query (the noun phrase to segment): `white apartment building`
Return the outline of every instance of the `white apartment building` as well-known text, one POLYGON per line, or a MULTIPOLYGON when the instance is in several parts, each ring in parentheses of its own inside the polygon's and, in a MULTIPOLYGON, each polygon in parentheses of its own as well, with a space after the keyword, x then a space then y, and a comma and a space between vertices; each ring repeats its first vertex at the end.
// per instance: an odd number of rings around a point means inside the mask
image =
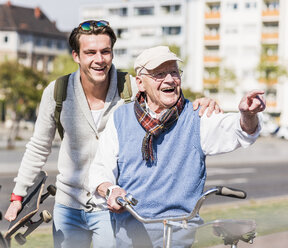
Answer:
POLYGON ((283 95, 285 82, 271 73, 268 79, 256 70, 259 64, 260 58, 273 64, 279 63, 287 67, 288 55, 288 46, 284 44, 288 39, 287 4, 285 0, 149 0, 145 1, 135 0, 111 0, 106 2, 100 1, 90 5, 84 5, 79 13, 81 21, 91 19, 103 19, 109 21, 111 26, 115 31, 118 37, 115 47, 115 57, 114 62, 118 68, 125 69, 132 67, 134 59, 143 49, 158 45, 177 45, 180 49, 180 56, 185 61, 183 65, 183 87, 196 92, 202 92, 218 100, 224 110, 236 110, 239 101, 244 92, 256 88, 266 89, 267 95, 267 111, 277 113, 282 111, 284 99, 283 95))
POLYGON ((56 56, 68 53, 68 46, 66 34, 58 30, 55 23, 51 22, 41 10, 40 8, 29 8, 13 5, 8 0, 6 3, 0 5, 0 62, 7 60, 16 60, 20 63, 28 67, 32 67, 45 73, 50 73, 53 69, 53 61, 56 56))
POLYGON ((184 87, 190 87, 195 91, 202 92, 202 73, 193 73, 201 71, 203 67, 201 35, 203 32, 203 19, 198 10, 204 7, 200 1, 174 0, 157 1, 151 0, 146 1, 109 1, 83 6, 80 15, 81 20, 96 19, 103 19, 107 20, 115 31, 118 37, 114 50, 115 54, 114 62, 118 68, 122 69, 132 67, 135 59, 143 49, 150 47, 160 45, 176 45, 181 49, 180 56, 188 63, 185 67, 183 76, 185 79, 184 87), (188 70, 185 68, 194 68, 188 70))

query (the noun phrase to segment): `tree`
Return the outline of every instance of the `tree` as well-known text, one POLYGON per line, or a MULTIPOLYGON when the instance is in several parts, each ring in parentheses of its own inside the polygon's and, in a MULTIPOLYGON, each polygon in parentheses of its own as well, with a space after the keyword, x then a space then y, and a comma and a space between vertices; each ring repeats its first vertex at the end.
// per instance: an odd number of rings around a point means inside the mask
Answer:
POLYGON ((12 127, 9 134, 7 148, 13 148, 15 140, 18 135, 19 125, 20 120, 25 119, 31 119, 35 114, 36 109, 41 98, 42 92, 47 83, 45 79, 43 74, 32 69, 24 66, 14 61, 7 61, 0 65, 1 70, 0 73, 0 90, 3 97, 5 101, 7 108, 11 110, 12 127))
POLYGON ((233 69, 223 66, 220 67, 219 78, 220 79, 219 86, 219 91, 222 92, 226 92, 235 93, 235 89, 237 85, 237 77, 233 69))
POLYGON ((278 78, 282 76, 287 76, 287 72, 285 67, 282 65, 275 62, 270 62, 266 57, 262 56, 259 63, 257 67, 257 71, 259 74, 259 81, 265 83, 268 89, 272 87, 273 85, 277 83, 278 78))
POLYGON ((68 54, 63 54, 65 55, 60 55, 56 57, 53 63, 53 68, 54 68, 53 72, 49 75, 49 81, 52 81, 56 79, 61 76, 71 73, 77 70, 78 68, 78 64, 73 61, 72 55, 68 54))

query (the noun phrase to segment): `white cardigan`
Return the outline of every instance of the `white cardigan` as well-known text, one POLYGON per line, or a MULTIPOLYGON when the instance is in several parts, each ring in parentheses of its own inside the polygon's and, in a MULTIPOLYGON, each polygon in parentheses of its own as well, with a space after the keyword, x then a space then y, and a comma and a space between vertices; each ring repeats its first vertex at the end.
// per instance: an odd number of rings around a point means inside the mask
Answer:
MULTIPOLYGON (((125 102, 119 96, 117 86, 117 72, 113 65, 110 72, 111 80, 105 102, 103 114, 97 129, 96 127, 91 112, 80 81, 80 72, 79 70, 70 75, 67 91, 67 97, 63 104, 63 108, 61 114, 61 120, 64 130, 64 137, 61 144, 58 161, 58 168, 59 172, 56 183, 57 189, 56 198, 56 202, 77 209, 86 209, 90 210, 91 206, 87 202, 92 198, 87 190, 88 171, 96 153, 97 149, 99 136, 104 129, 109 116, 116 108, 125 102)), ((45 164, 51 151, 51 147, 56 131, 56 127, 54 119, 55 101, 53 97, 55 80, 47 86, 43 93, 40 105, 38 117, 35 126, 34 133, 26 147, 26 151, 22 160, 17 177, 15 179, 16 184, 13 191, 16 195, 25 196, 27 187, 31 185, 35 177, 45 164)))

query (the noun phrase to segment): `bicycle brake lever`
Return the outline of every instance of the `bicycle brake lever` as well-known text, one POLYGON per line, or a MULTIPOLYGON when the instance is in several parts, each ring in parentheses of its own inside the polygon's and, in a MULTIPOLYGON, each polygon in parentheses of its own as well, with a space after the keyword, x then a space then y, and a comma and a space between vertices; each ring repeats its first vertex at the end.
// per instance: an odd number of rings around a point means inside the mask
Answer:
POLYGON ((127 202, 131 205, 136 206, 138 204, 138 200, 135 199, 132 194, 128 193, 124 198, 126 202, 127 202))

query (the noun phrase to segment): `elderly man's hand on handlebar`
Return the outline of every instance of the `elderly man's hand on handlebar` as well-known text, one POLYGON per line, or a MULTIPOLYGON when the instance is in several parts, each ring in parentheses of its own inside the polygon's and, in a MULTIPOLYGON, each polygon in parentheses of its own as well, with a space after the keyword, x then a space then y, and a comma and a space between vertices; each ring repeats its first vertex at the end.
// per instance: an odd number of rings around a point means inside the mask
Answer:
POLYGON ((117 213, 121 213, 126 210, 123 207, 117 203, 116 198, 120 196, 124 198, 126 195, 127 194, 125 190, 119 187, 120 188, 114 188, 111 194, 107 200, 107 204, 108 208, 111 212, 117 213))

